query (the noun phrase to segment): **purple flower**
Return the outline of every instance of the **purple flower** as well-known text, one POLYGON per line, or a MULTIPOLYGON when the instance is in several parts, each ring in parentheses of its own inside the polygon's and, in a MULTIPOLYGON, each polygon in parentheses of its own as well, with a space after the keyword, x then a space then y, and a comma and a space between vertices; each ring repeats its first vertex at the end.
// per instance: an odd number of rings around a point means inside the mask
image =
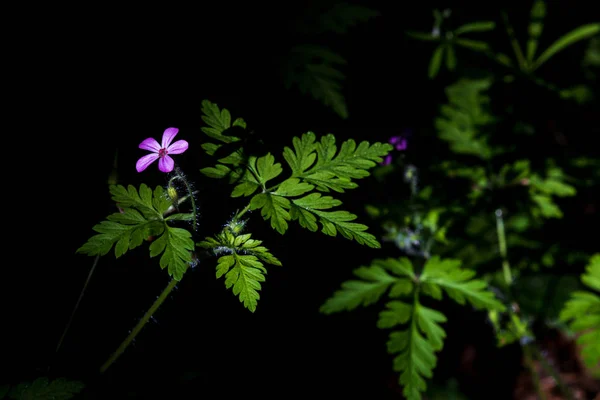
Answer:
POLYGON ((139 146, 140 149, 151 151, 152 153, 144 156, 139 159, 136 164, 136 168, 138 172, 142 172, 152 163, 158 159, 159 161, 158 166, 159 170, 166 173, 171 172, 174 168, 174 161, 170 156, 170 154, 180 154, 186 151, 188 147, 188 142, 184 140, 179 140, 171 144, 172 141, 178 132, 178 128, 170 127, 165 130, 162 137, 162 143, 160 144, 153 138, 148 138, 141 142, 139 146))
MULTIPOLYGON (((392 144, 397 151, 402 151, 406 150, 407 146, 407 142, 406 138, 400 135, 396 135, 398 136, 394 136, 389 139, 389 143, 392 144)), ((392 160, 392 156, 391 153, 388 153, 381 164, 385 166, 390 164, 392 160)))

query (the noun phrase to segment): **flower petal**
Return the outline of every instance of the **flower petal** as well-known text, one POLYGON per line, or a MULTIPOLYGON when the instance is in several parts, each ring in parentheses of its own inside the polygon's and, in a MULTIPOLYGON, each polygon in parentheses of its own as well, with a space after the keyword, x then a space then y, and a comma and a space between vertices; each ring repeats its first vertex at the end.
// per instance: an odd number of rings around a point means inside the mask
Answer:
POLYGON ((401 139, 401 141, 395 145, 395 149, 399 151, 402 151, 407 149, 407 142, 405 139, 401 139))
POLYGON ((140 172, 144 171, 147 167, 159 158, 159 155, 155 153, 151 153, 142 157, 137 161, 136 165, 136 169, 139 173, 140 172))
POLYGON ((171 143, 173 139, 177 134, 178 132, 178 128, 170 127, 165 130, 162 137, 162 148, 166 149, 171 143))
POLYGON ((159 170, 166 173, 171 172, 174 168, 174 161, 170 156, 166 155, 164 157, 160 158, 158 166, 159 170))
POLYGON ((139 148, 157 153, 159 152, 160 148, 161 148, 159 143, 153 138, 147 138, 139 144, 139 148))
POLYGON ((167 153, 172 154, 180 154, 184 152, 188 149, 188 142, 184 140, 179 140, 167 147, 167 153))

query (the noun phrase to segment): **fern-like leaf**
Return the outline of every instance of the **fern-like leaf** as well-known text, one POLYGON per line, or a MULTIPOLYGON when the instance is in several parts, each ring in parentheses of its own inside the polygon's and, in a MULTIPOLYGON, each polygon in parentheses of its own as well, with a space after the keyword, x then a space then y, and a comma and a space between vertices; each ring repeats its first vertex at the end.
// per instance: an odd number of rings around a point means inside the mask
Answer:
POLYGON ((341 118, 348 119, 348 112, 345 99, 341 91, 342 87, 341 82, 345 79, 345 75, 337 68, 341 65, 346 65, 346 59, 324 47, 316 45, 302 45, 292 48, 288 61, 285 84, 288 89, 296 85, 303 94, 308 93, 327 107, 331 107, 341 118))
POLYGON ((401 294, 413 292, 411 280, 416 280, 411 263, 407 258, 395 259, 390 258, 385 260, 378 259, 374 260, 370 266, 363 266, 358 268, 353 271, 354 275, 363 280, 352 280, 342 283, 341 289, 337 291, 321 306, 320 310, 322 313, 329 314, 345 310, 349 311, 361 306, 367 306, 378 301, 391 285, 390 293, 391 297, 396 297, 401 294), (409 292, 406 291, 408 286, 409 292), (390 275, 390 272, 395 275, 390 275))
POLYGON ((493 118, 487 111, 487 105, 489 98, 482 93, 491 86, 491 81, 486 79, 478 80, 462 79, 458 82, 446 88, 449 104, 441 107, 441 116, 435 119, 435 126, 441 139, 449 142, 451 150, 457 153, 473 155, 485 160, 489 159, 492 155, 492 150, 485 137, 478 131, 484 126, 492 122, 493 118))
POLYGON ((342 283, 341 289, 337 291, 321 306, 320 310, 322 313, 329 314, 345 310, 349 311, 361 306, 367 306, 378 301, 385 292, 397 279, 389 274, 385 269, 377 265, 372 265, 368 267, 360 267, 353 271, 354 275, 363 280, 352 280, 342 283))
POLYGON ((381 15, 377 10, 372 9, 362 6, 346 3, 348 2, 341 2, 335 4, 332 8, 323 13, 318 16, 318 22, 316 32, 319 33, 328 31, 338 34, 343 34, 348 33, 349 29, 361 23, 367 22, 371 19, 381 15))
POLYGON ((225 275, 225 285, 227 289, 231 288, 233 292, 250 312, 255 312, 260 295, 261 283, 265 281, 266 270, 264 263, 281 266, 281 262, 269 252, 267 248, 261 245, 263 241, 251 239, 251 234, 241 234, 226 228, 224 231, 214 237, 210 237, 196 244, 200 247, 212 251, 216 255, 227 253, 219 258, 217 262, 216 275, 217 279, 225 275))
POLYGON ((364 178, 370 175, 368 171, 379 163, 393 148, 390 144, 377 142, 371 145, 365 140, 358 145, 351 139, 343 142, 338 152, 335 142, 335 138, 332 134, 324 135, 318 143, 314 133, 309 132, 302 135, 302 137, 293 139, 293 150, 288 147, 284 147, 284 157, 292 169, 293 176, 315 186, 319 190, 325 192, 332 190, 343 193, 345 189, 351 189, 358 186, 352 179, 364 178))
POLYGON ((11 389, 8 395, 10 399, 21 400, 67 400, 73 398, 84 389, 84 385, 82 382, 69 380, 62 378, 51 380, 45 377, 40 377, 31 382, 21 383, 11 389))
POLYGON ((437 361, 436 352, 441 350, 443 346, 443 340, 446 334, 440 324, 446 322, 446 317, 438 311, 426 307, 416 301, 412 306, 404 303, 401 309, 395 304, 395 311, 401 310, 396 322, 401 323, 410 319, 410 325, 404 330, 391 332, 387 345, 389 354, 399 354, 393 359, 394 370, 400 372, 399 381, 403 388, 403 394, 409 400, 418 400, 422 398, 421 393, 427 389, 426 380, 432 377, 437 361))
MULTIPOLYGON (((596 293, 589 291, 577 291, 572 294, 571 299, 566 303, 559 316, 560 320, 569 324, 570 329, 578 334, 576 341, 583 348, 582 356, 585 363, 588 367, 594 369, 600 367, 600 296, 596 293)), ((586 268, 586 272, 582 275, 581 280, 585 285, 599 293, 600 293, 600 253, 594 255, 586 268)))
POLYGON ((420 278, 423 292, 438 300, 442 298, 442 291, 446 291, 447 295, 459 304, 463 305, 468 302, 477 309, 482 309, 502 311, 505 309, 504 305, 496 299, 493 292, 487 289, 487 282, 478 279, 474 279, 475 272, 472 270, 460 268, 461 263, 460 260, 450 259, 441 259, 437 255, 427 260, 420 278))
POLYGON ((165 252, 160 260, 160 268, 167 268, 169 274, 179 281, 182 277, 184 272, 191 261, 191 252, 195 246, 189 231, 169 226, 167 221, 189 221, 194 217, 190 214, 184 214, 178 213, 165 217, 164 213, 171 208, 172 202, 164 193, 164 189, 160 186, 151 191, 145 184, 141 184, 138 192, 134 186, 130 185, 126 188, 120 185, 113 185, 109 187, 112 198, 123 211, 108 216, 106 221, 101 222, 92 228, 97 234, 93 236, 75 252, 90 255, 106 255, 114 245, 115 256, 119 258, 128 251, 140 246, 143 242, 153 236, 158 237, 150 246, 150 252, 151 258, 165 252))

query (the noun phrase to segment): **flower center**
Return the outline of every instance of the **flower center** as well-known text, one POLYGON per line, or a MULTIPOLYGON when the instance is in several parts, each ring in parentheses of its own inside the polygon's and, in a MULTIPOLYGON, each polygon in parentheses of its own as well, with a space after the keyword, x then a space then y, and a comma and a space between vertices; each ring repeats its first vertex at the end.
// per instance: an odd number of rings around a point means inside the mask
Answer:
POLYGON ((161 148, 158 153, 158 154, 160 158, 164 158, 168 153, 167 149, 163 148, 161 148))

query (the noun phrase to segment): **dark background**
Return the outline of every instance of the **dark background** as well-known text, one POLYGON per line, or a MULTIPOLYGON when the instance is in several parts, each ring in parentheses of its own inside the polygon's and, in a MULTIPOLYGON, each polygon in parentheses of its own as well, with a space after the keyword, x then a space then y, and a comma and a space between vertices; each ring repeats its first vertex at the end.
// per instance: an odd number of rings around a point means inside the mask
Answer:
MULTIPOLYGON (((214 263, 209 259, 188 273, 124 355, 102 376, 97 371, 167 284, 169 278, 143 246, 115 261, 113 253, 101 258, 59 355, 53 352, 94 260, 74 252, 94 233, 91 228, 115 210, 105 185, 117 150, 119 184, 161 186, 166 180, 154 164, 138 175, 134 162, 145 153, 136 146, 147 137, 160 138, 165 127, 179 127, 178 138, 190 142, 189 151, 175 159, 197 186, 201 217, 199 235, 213 235, 243 202, 224 198, 227 193, 197 171, 209 162, 203 158, 200 103, 205 98, 245 119, 280 160, 281 145, 291 145, 291 138, 312 129, 316 134, 334 133, 339 142, 347 139, 385 141, 405 128, 430 130, 445 85, 454 79, 445 73, 432 82, 426 76, 432 46, 405 38, 404 29, 430 30, 433 7, 453 7, 441 2, 362 2, 383 14, 341 36, 325 35, 308 40, 325 45, 347 58, 345 93, 351 118, 343 120, 314 99, 283 87, 278 63, 287 46, 307 40, 291 31, 289 23, 317 3, 295 1, 290 3, 166 5, 109 8, 102 5, 33 8, 14 15, 25 20, 9 35, 17 71, 6 82, 19 93, 11 101, 26 113, 7 117, 19 126, 11 141, 21 143, 22 171, 11 180, 23 185, 18 194, 7 194, 8 201, 25 198, 8 220, 15 219, 18 256, 5 258, 5 334, 0 383, 16 383, 45 375, 85 381, 85 398, 164 397, 260 395, 368 395, 372 398, 399 398, 397 382, 385 344, 388 333, 377 329, 374 308, 330 316, 319 315, 318 308, 356 268, 375 258, 400 255, 392 246, 375 251, 344 239, 309 232, 293 224, 283 238, 254 214, 247 228, 282 261, 283 267, 270 267, 256 313, 249 313, 214 274, 214 263)), ((506 398, 521 365, 517 348, 495 349, 490 328, 478 314, 463 313, 448 306, 448 337, 434 375, 441 381, 450 376, 461 377, 461 389, 476 397, 493 387, 498 398, 506 398), (460 369, 464 348, 477 348, 476 376, 460 369)), ((544 37, 552 39, 580 24, 598 20, 591 2, 550 2, 544 37)), ((567 122, 582 126, 570 142, 584 150, 598 125, 591 113, 557 116, 560 102, 529 104, 531 112, 561 120, 569 132, 576 132, 567 122)), ((575 46, 547 64, 544 77, 559 84, 575 82, 583 46, 575 46)), ((364 203, 380 200, 385 193, 365 186, 338 197, 365 223, 364 203)), ((453 8, 455 21, 498 19, 499 6, 453 8)), ((421 142, 417 134, 407 154, 416 163, 442 150, 442 142, 421 142)), ((514 25, 525 30, 530 1, 508 8, 514 25)), ((583 232, 594 227, 574 203, 571 216, 583 232)), ((596 243, 588 233, 571 240, 590 250, 596 243)))

